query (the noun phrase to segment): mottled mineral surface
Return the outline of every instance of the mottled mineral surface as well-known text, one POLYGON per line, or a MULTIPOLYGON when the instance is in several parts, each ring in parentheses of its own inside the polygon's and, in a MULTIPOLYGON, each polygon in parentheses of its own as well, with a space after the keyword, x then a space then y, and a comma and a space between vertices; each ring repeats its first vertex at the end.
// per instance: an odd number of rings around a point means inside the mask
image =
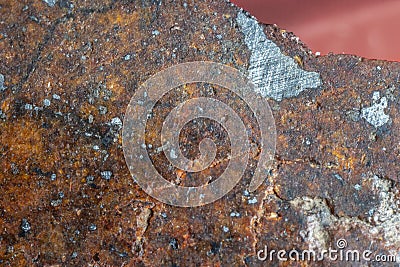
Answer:
MULTIPOLYGON (((276 254, 262 261, 266 249, 302 252, 309 249, 319 253, 345 244, 342 250, 372 251, 369 257, 394 255, 400 261, 400 207, 399 178, 400 172, 399 91, 400 63, 368 60, 350 55, 315 56, 295 35, 271 25, 261 25, 242 10, 225 1, 121 1, 103 0, 86 1, 72 0, 21 1, 1 0, 0 5, 0 266, 7 266, 298 266, 361 265, 382 266, 377 262, 353 262, 325 260, 313 261, 306 258, 279 261, 276 254), (277 132, 276 152, 273 166, 265 176, 265 183, 254 192, 247 191, 258 153, 252 153, 243 178, 231 192, 212 204, 194 208, 182 208, 166 205, 148 196, 131 177, 123 156, 121 134, 125 110, 136 89, 152 75, 175 64, 200 60, 213 61, 235 67, 249 77, 272 108, 277 132)), ((190 122, 182 131, 180 142, 189 157, 195 158, 198 153, 197 147, 203 136, 212 138, 219 147, 216 164, 200 173, 189 173, 172 168, 162 151, 149 146, 158 147, 163 118, 183 99, 205 95, 225 101, 233 107, 251 129, 248 137, 257 141, 259 129, 245 103, 222 88, 205 84, 187 84, 162 97, 153 110, 145 137, 152 160, 166 179, 179 184, 204 184, 220 175, 229 160, 229 140, 223 128, 208 118, 190 122)))

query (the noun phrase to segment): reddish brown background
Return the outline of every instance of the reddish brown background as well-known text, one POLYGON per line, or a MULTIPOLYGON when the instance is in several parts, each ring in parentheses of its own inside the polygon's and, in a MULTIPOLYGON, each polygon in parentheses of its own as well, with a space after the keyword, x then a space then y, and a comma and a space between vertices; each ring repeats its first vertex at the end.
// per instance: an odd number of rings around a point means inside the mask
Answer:
POLYGON ((286 0, 231 0, 236 4, 248 11, 262 22, 270 24, 276 24, 280 27, 294 33, 315 52, 319 51, 322 55, 331 52, 335 53, 356 54, 368 58, 400 61, 400 51, 399 47, 400 37, 399 33, 400 25, 400 1, 392 0, 377 1, 373 0, 353 0, 349 1, 343 0, 334 1, 324 0, 304 0, 300 1, 286 0))

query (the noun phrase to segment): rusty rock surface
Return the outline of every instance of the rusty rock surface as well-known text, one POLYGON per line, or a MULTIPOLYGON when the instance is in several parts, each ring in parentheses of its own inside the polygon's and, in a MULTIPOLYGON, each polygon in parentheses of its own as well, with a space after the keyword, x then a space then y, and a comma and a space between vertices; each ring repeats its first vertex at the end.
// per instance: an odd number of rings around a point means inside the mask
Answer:
MULTIPOLYGON (((278 46, 282 54, 292 57, 301 69, 319 74, 322 82, 317 88, 304 90, 297 95, 276 100, 267 97, 275 118, 277 133, 277 147, 274 165, 261 187, 250 194, 246 189, 252 170, 250 163, 242 180, 228 195, 209 205, 193 208, 172 207, 151 199, 133 180, 125 163, 121 140, 122 121, 129 101, 138 86, 158 71, 182 62, 205 60, 226 64, 248 73, 251 53, 237 19, 243 11, 225 1, 87 1, 49 0, 45 1, 0 1, 0 266, 263 266, 267 264, 289 266, 348 266, 348 262, 312 261, 259 261, 256 253, 267 245, 271 249, 321 250, 336 247, 337 240, 345 238, 350 249, 370 249, 374 255, 396 255, 400 261, 399 124, 399 83, 400 63, 369 60, 349 55, 316 56, 294 35, 271 25, 261 26, 267 38, 278 46)), ((171 181, 182 180, 184 184, 205 183, 209 176, 216 177, 224 168, 229 142, 223 129, 205 120, 187 126, 182 132, 182 146, 189 148, 188 157, 195 157, 199 151, 189 149, 198 145, 201 129, 219 142, 218 164, 197 176, 171 169, 162 153, 151 156, 160 172, 171 181)), ((189 96, 209 94, 230 103, 253 129, 250 138, 259 138, 257 127, 244 103, 220 88, 190 83, 166 95, 157 107, 145 140, 157 144, 163 118, 174 105, 189 96)), ((378 266, 382 264, 362 261, 351 264, 378 266)), ((250 161, 258 160, 255 154, 250 161)))

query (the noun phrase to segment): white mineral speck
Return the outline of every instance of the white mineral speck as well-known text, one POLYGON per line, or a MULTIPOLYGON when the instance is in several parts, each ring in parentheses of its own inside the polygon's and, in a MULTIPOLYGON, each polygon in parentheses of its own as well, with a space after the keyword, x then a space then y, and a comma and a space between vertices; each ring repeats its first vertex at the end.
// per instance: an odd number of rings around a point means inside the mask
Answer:
POLYGON ((108 110, 107 111, 107 107, 103 106, 99 106, 98 109, 99 109, 99 113, 103 115, 106 114, 108 110))
POLYGON ((55 3, 56 5, 57 0, 43 0, 43 2, 45 2, 48 6, 53 7, 54 7, 55 3))
POLYGON ((380 94, 379 92, 374 92, 372 97, 373 103, 370 107, 363 108, 361 111, 361 117, 363 118, 372 125, 377 128, 387 123, 390 119, 389 115, 385 114, 385 110, 388 106, 388 102, 386 97, 385 97, 380 98, 380 94), (380 101, 378 103, 379 97, 380 101))
POLYGON ((3 91, 5 89, 4 84, 4 79, 5 81, 4 75, 0 74, 0 91, 3 91))
POLYGON ((179 158, 178 157, 176 154, 176 153, 174 149, 171 149, 170 152, 170 157, 173 159, 179 158))
POLYGON ((248 200, 248 204, 254 204, 258 202, 256 197, 255 197, 252 199, 248 200))
POLYGON ((375 101, 378 101, 380 97, 380 92, 378 91, 374 91, 373 94, 372 98, 374 102, 375 101))
POLYGON ((49 99, 44 99, 43 103, 45 107, 46 105, 46 107, 50 106, 51 103, 49 99))
POLYGON ((111 123, 113 125, 118 126, 122 126, 122 122, 120 118, 116 117, 114 118, 112 118, 111 123))
POLYGON ((28 110, 32 110, 33 108, 34 107, 30 104, 25 104, 25 109, 28 110))
POLYGON ((239 217, 240 215, 241 214, 235 211, 234 211, 230 213, 230 217, 239 217))
POLYGON ((110 171, 103 171, 100 173, 102 178, 106 180, 110 180, 112 175, 112 172, 110 171))

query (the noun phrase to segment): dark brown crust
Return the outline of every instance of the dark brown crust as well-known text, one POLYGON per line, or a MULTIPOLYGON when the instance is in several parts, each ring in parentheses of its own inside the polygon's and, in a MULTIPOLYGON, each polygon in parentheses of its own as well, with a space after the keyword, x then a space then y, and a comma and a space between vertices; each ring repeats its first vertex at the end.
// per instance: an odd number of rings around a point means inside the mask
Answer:
MULTIPOLYGON (((353 249, 366 249, 373 242, 371 250, 388 254, 399 249, 399 243, 387 237, 400 231, 394 227, 400 222, 376 221, 373 217, 390 209, 395 213, 388 218, 398 218, 399 137, 398 100, 400 64, 395 62, 372 61, 348 55, 332 55, 316 57, 291 34, 270 25, 265 27, 266 36, 280 47, 283 53, 297 60, 303 69, 320 73, 323 84, 322 88, 304 91, 296 98, 285 99, 280 102, 269 100, 275 117, 278 139, 275 165, 267 182, 252 194, 245 193, 249 176, 229 194, 215 203, 200 208, 178 208, 162 204, 145 194, 132 179, 126 166, 121 146, 120 126, 109 124, 113 117, 123 119, 126 107, 136 88, 152 74, 180 62, 207 60, 228 64, 245 72, 248 66, 250 54, 236 20, 239 9, 224 1, 143 1, 71 1, 59 0, 53 8, 38 0, 23 4, 16 1, 3 1, 0 5, 0 73, 5 76, 5 90, 0 93, 0 265, 11 266, 36 265, 81 266, 85 265, 118 266, 253 266, 266 264, 257 260, 256 251, 265 245, 277 249, 307 249, 315 241, 300 234, 312 230, 311 218, 319 222, 323 230, 314 237, 333 247, 337 239, 345 237, 353 249), (388 100, 389 122, 377 129, 360 116, 362 108, 372 106, 372 94, 377 91, 388 100), (103 171, 112 171, 111 179, 102 179, 103 171), (315 207, 307 211, 304 202, 311 202, 315 207), (328 211, 328 215, 321 216, 321 210, 328 211), (258 203, 248 204, 255 197, 258 203), (369 233, 375 228, 378 234, 369 233)), ((295 262, 278 263, 274 265, 329 265, 329 263, 295 262)))

